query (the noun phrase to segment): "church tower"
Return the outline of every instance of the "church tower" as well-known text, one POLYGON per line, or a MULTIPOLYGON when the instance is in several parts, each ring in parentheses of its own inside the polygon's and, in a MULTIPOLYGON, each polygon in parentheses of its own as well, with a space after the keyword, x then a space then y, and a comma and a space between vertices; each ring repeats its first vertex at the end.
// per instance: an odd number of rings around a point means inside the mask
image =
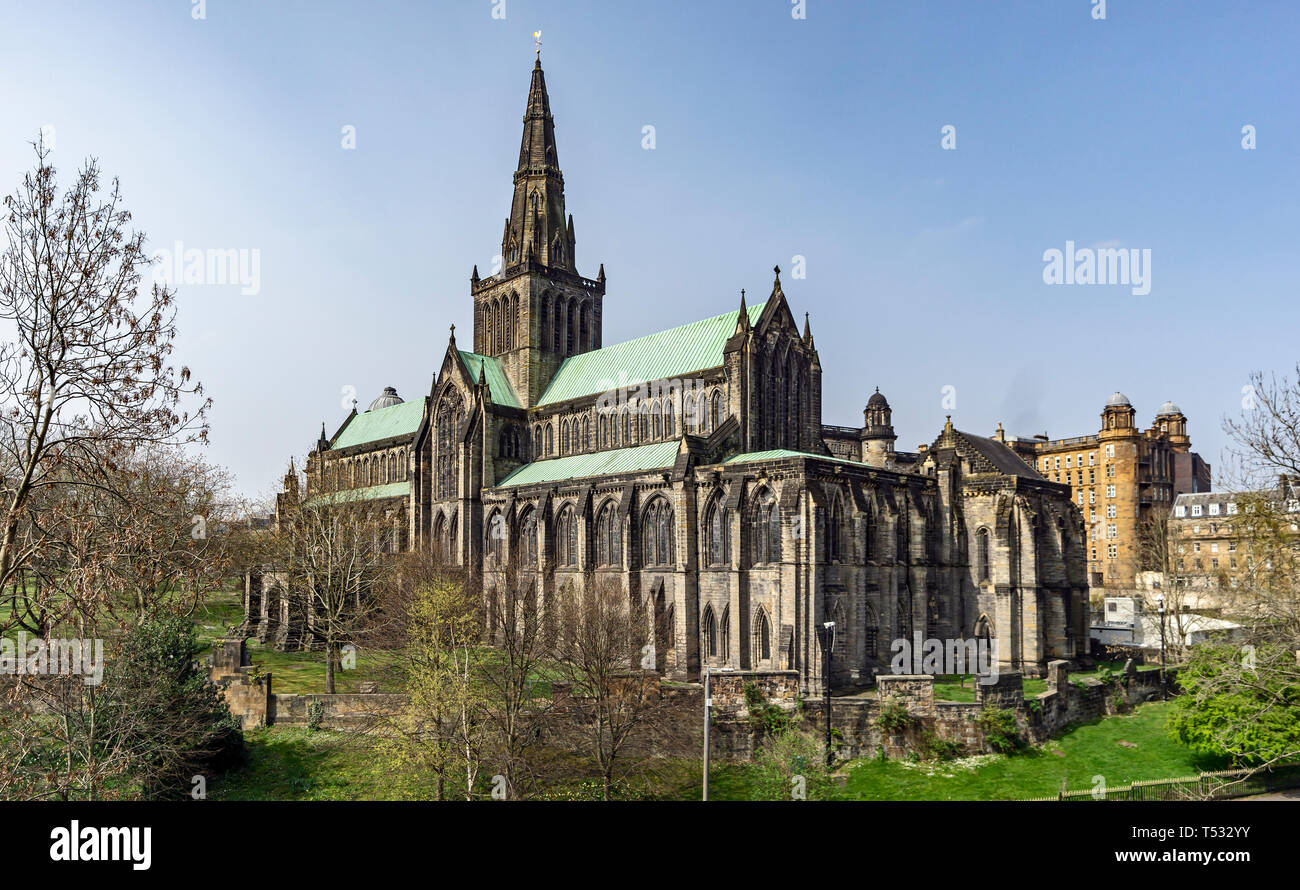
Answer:
POLYGON ((553 121, 539 54, 532 72, 510 214, 505 221, 498 272, 481 280, 476 266, 470 282, 474 303, 474 352, 500 358, 523 407, 534 406, 564 358, 600 348, 605 280, 603 264, 596 279, 586 279, 577 272, 574 220, 565 210, 564 181, 558 160, 553 121))

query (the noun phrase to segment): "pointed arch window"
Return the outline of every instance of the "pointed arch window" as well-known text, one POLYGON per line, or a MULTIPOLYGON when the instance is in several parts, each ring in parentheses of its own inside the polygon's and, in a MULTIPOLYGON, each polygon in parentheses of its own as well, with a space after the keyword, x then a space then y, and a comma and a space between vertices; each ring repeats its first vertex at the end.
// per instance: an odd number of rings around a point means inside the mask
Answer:
POLYGON ((598 565, 603 567, 616 566, 622 564, 621 549, 621 525, 614 503, 608 500, 599 512, 596 527, 596 560, 598 565))
POLYGON ((722 397, 720 392, 715 391, 712 397, 712 414, 713 418, 712 423, 714 430, 723 423, 725 419, 725 410, 722 397))
POLYGON ((456 475, 456 453, 459 442, 460 412, 460 397, 453 392, 452 396, 445 398, 436 416, 435 492, 438 499, 454 498, 457 494, 456 475))
POLYGON ((754 657, 757 662, 764 662, 771 659, 771 630, 769 621, 765 610, 760 609, 757 614, 755 634, 755 646, 754 657))
POLYGON ((706 606, 703 621, 703 640, 705 652, 708 657, 716 657, 718 653, 717 629, 715 616, 711 606, 706 606))
POLYGON ((718 631, 719 643, 719 651, 720 657, 726 660, 730 658, 730 626, 729 605, 723 608, 718 631))
POLYGON ((647 566, 668 567, 674 563, 674 533, 673 512, 667 501, 662 498, 656 498, 645 511, 642 518, 643 564, 647 566))
POLYGON ((664 401, 664 437, 670 439, 676 437, 675 426, 674 400, 670 398, 664 401))
POLYGON ((976 534, 976 577, 979 582, 990 581, 990 535, 988 527, 981 527, 976 534))
POLYGON ((728 512, 720 495, 715 497, 707 514, 706 525, 707 531, 708 565, 723 566, 730 564, 730 525, 728 512))
POLYGON ((552 423, 547 423, 545 429, 545 453, 548 457, 554 453, 554 431, 552 423))
POLYGON ((751 559, 754 564, 765 564, 776 563, 781 560, 781 535, 779 506, 769 489, 764 488, 759 493, 752 508, 751 523, 751 559))
POLYGON ((844 511, 841 497, 837 494, 832 497, 827 520, 827 561, 833 563, 842 561, 844 557, 843 539, 844 525, 844 511))
POLYGON ((863 634, 864 650, 865 657, 869 659, 877 659, 879 631, 878 620, 875 612, 871 605, 867 603, 865 610, 863 634))
POLYGON ((556 522, 556 554, 558 566, 575 569, 578 565, 578 533, 576 512, 571 505, 566 505, 561 512, 556 522))
POLYGON ((538 565, 537 522, 536 510, 529 509, 520 524, 518 547, 518 557, 519 565, 525 568, 535 569, 538 565))
POLYGON ((489 518, 485 528, 485 553, 492 560, 499 563, 502 557, 506 533, 506 526, 504 518, 500 511, 494 511, 489 518))

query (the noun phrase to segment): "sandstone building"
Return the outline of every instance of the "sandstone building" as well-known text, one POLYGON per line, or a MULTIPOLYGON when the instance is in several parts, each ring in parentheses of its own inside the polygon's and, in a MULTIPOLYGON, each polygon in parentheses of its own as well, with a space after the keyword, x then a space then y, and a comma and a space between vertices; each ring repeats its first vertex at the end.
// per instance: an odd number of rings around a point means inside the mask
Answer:
POLYGON ((712 316, 612 346, 602 342, 606 273, 579 274, 574 219, 565 209, 564 182, 541 60, 533 68, 513 193, 502 236, 500 272, 469 278, 474 324, 470 351, 459 346, 454 325, 429 394, 404 402, 390 389, 328 437, 323 429, 307 461, 305 498, 374 500, 388 509, 396 524, 393 548, 427 548, 480 581, 490 611, 507 585, 525 583, 545 616, 563 591, 614 582, 655 621, 652 665, 667 676, 693 680, 706 665, 756 670, 795 670, 814 689, 827 668, 817 632, 827 620, 837 623, 830 672, 835 684, 864 683, 889 664, 891 641, 905 637, 997 639, 1001 667, 1040 674, 1050 660, 1086 657, 1088 606, 1084 525, 1067 480, 1044 477, 1004 442, 956 430, 950 421, 922 453, 895 452, 891 407, 879 391, 869 396, 862 428, 822 425, 822 369, 807 313, 800 326, 776 270, 766 298, 723 300, 712 316))
POLYGON ((1143 431, 1136 422, 1136 411, 1122 392, 1113 393, 1101 412, 1101 428, 1097 434, 1054 440, 1041 436, 1030 439, 1018 438, 1011 445, 1046 478, 1070 485, 1072 498, 1084 516, 1089 584, 1094 587, 1135 588, 1137 574, 1144 569, 1141 528, 1155 516, 1166 516, 1178 494, 1210 490, 1210 466, 1191 450, 1186 417, 1172 401, 1162 405, 1151 427, 1143 431))

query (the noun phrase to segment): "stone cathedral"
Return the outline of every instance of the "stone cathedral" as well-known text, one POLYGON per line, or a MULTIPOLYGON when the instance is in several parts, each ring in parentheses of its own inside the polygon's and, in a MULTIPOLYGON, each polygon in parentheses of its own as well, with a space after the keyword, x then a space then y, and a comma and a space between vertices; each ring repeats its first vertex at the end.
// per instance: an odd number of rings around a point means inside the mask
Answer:
POLYGON ((480 581, 490 611, 507 583, 529 585, 544 614, 565 589, 615 583, 654 617, 653 666, 669 678, 697 679, 705 665, 757 671, 797 670, 805 687, 821 684, 828 661, 819 632, 826 621, 836 622, 828 669, 834 686, 855 686, 888 669, 894 639, 996 639, 1000 668, 1036 674, 1051 660, 1086 658, 1088 598, 1082 517, 1066 486, 1045 479, 998 434, 991 438, 958 431, 949 420, 932 444, 914 452, 895 451, 891 406, 878 390, 867 400, 862 427, 822 425, 822 369, 807 315, 799 325, 776 270, 767 299, 718 300, 719 314, 613 346, 603 343, 602 322, 607 283, 603 263, 594 279, 579 274, 574 219, 567 211, 552 114, 539 56, 532 72, 512 199, 502 235, 500 272, 469 278, 474 314, 471 350, 459 345, 454 326, 429 395, 406 401, 389 387, 362 412, 353 411, 331 437, 322 431, 306 463, 306 492, 299 493, 296 473, 287 476, 280 509, 302 499, 370 500, 392 517, 393 548, 426 548, 480 581))

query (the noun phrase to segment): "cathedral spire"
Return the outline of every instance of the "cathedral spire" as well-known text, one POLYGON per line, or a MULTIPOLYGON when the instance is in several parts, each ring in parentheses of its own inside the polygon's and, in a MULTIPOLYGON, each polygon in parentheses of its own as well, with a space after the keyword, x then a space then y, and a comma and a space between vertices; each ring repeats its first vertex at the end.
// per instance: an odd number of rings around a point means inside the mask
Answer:
POLYGON ((503 265, 509 269, 528 259, 553 268, 576 271, 573 260, 574 245, 572 219, 566 219, 562 173, 559 166, 553 119, 543 70, 538 56, 533 69, 525 112, 518 164, 514 177, 514 196, 502 243, 503 265))

